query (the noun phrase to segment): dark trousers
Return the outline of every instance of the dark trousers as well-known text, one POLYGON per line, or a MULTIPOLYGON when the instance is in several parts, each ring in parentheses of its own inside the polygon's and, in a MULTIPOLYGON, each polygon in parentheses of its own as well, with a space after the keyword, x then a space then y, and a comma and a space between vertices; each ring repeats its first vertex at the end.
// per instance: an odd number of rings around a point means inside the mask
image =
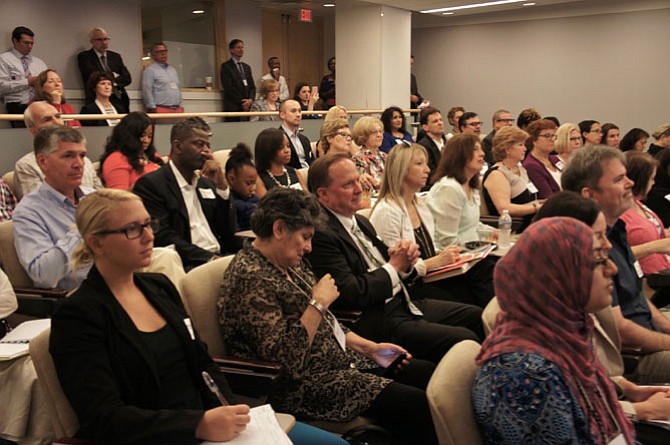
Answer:
MULTIPOLYGON (((6 103, 6 109, 8 114, 18 114, 23 115, 28 105, 27 104, 23 104, 16 102, 12 102, 10 103, 6 103)), ((15 121, 10 121, 11 126, 14 128, 26 128, 24 121, 22 119, 15 121)))
POLYGON ((386 305, 385 316, 384 337, 408 350, 416 358, 427 360, 437 364, 451 347, 463 340, 472 340, 480 343, 484 337, 483 327, 481 317, 482 309, 473 305, 427 299, 415 301, 416 306, 424 313, 423 317, 412 316, 406 307, 405 302, 396 297, 386 305))

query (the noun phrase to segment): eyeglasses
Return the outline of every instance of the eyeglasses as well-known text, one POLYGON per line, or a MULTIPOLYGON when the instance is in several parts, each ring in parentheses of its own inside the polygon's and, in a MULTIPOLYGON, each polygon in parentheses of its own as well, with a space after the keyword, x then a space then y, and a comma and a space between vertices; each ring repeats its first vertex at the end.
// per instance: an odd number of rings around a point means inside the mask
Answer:
POLYGON ((92 39, 93 41, 102 42, 107 42, 111 41, 111 38, 107 37, 103 38, 96 38, 92 39))
POLYGON ((474 127, 483 125, 481 121, 478 122, 474 122, 466 123, 467 126, 472 126, 474 127))
POLYGON ((590 130, 589 133, 602 134, 602 130, 598 129, 594 130, 590 130))
POLYGON ((508 119, 496 119, 496 122, 513 123, 514 123, 515 120, 512 118, 508 119))
POLYGON ((577 141, 581 142, 582 140, 582 138, 580 137, 570 137, 569 140, 571 142, 577 142, 577 141))
POLYGON ((554 141, 559 137, 555 134, 542 134, 538 136, 546 139, 546 140, 550 141, 554 141))
POLYGON ((606 266, 609 259, 608 254, 608 250, 603 248, 598 248, 593 251, 594 255, 594 259, 593 268, 594 269, 599 266, 606 266))
POLYGON ((335 134, 344 137, 342 138, 348 139, 352 139, 352 135, 349 133, 342 132, 338 132, 335 134))
POLYGON ((95 234, 99 235, 120 234, 125 234, 126 238, 129 240, 140 238, 146 228, 150 228, 152 232, 156 232, 159 227, 159 219, 152 219, 148 222, 143 224, 139 223, 133 223, 121 229, 111 230, 106 230, 100 231, 95 234))

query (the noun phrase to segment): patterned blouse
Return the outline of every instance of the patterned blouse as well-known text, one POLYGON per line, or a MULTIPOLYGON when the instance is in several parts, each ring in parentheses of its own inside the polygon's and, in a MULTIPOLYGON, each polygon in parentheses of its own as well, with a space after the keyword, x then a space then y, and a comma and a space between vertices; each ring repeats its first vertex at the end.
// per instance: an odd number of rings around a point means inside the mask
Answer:
POLYGON ((591 434, 584 413, 572 394, 559 367, 539 355, 520 353, 507 353, 488 360, 481 368, 473 386, 473 409, 485 445, 545 444, 575 445, 596 444, 591 434))
POLYGON ((352 159, 355 162, 357 170, 361 174, 367 173, 373 177, 379 186, 375 188, 378 189, 381 184, 387 156, 387 154, 379 149, 376 154, 368 149, 364 148, 354 155, 352 159))
POLYGON ((231 354, 254 359, 278 362, 282 365, 281 375, 270 401, 275 410, 288 412, 299 418, 332 421, 348 421, 363 413, 391 380, 360 371, 378 367, 374 362, 348 348, 344 352, 339 346, 328 323, 322 320, 310 347, 307 332, 300 320, 311 298, 311 288, 316 282, 313 274, 304 261, 291 271, 293 281, 289 281, 283 273, 260 253, 250 242, 246 242, 243 248, 233 259, 224 276, 218 307, 219 322, 226 346, 231 354))

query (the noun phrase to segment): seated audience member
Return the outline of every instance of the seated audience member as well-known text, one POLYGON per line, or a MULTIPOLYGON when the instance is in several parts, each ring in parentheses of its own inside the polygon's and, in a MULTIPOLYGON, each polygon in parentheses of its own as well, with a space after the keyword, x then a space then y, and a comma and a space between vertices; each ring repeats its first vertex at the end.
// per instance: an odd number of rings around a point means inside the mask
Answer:
POLYGON ((524 158, 526 151, 525 142, 529 134, 517 127, 506 127, 497 132, 494 138, 493 149, 494 158, 498 161, 484 174, 482 189, 484 198, 489 214, 496 216, 500 215, 503 210, 508 210, 511 216, 524 218, 520 231, 530 223, 532 217, 543 202, 537 200, 537 188, 530 180, 527 172, 521 163, 524 158))
POLYGON ((297 101, 290 99, 281 103, 279 116, 282 121, 282 125, 279 128, 287 135, 291 152, 290 165, 296 169, 308 167, 315 160, 315 155, 312 151, 310 141, 304 134, 300 133, 300 125, 302 118, 302 111, 297 101))
POLYGON ((336 105, 336 74, 335 76, 336 69, 336 61, 335 57, 331 57, 326 64, 330 72, 330 73, 323 76, 319 87, 320 97, 323 104, 323 109, 327 110, 336 105))
POLYGON ((670 150, 661 150, 654 156, 658 163, 656 174, 653 185, 644 202, 661 220, 664 228, 670 227, 670 202, 665 197, 670 194, 670 150))
POLYGON ((557 129, 561 124, 558 118, 554 116, 547 116, 543 118, 546 119, 552 122, 556 125, 557 129))
POLYGON ((605 308, 611 303, 612 276, 616 273, 616 267, 609 259, 600 239, 585 223, 569 218, 549 218, 531 225, 519 239, 512 250, 497 263, 494 279, 496 294, 501 310, 494 329, 484 342, 476 361, 481 367, 473 385, 473 406, 484 444, 516 444, 528 441, 532 443, 597 444, 618 443, 634 445, 634 430, 617 401, 616 391, 603 366, 597 359, 592 343, 594 324, 589 314, 605 308), (528 397, 520 397, 521 393, 533 394, 528 397), (531 262, 539 267, 527 267, 531 262))
POLYGON ((17 200, 10 187, 0 177, 0 222, 5 221, 11 220, 15 208, 17 204, 17 200))
POLYGON ((618 272, 614 277, 613 308, 612 312, 616 320, 622 343, 630 348, 638 348, 643 352, 635 371, 638 383, 645 384, 652 382, 670 382, 670 321, 652 304, 648 302, 642 291, 641 270, 627 240, 625 222, 619 217, 635 204, 632 191, 633 182, 627 177, 623 153, 611 147, 603 146, 592 146, 587 149, 577 151, 564 171, 562 177, 562 189, 576 192, 597 202, 605 216, 608 228, 607 236, 613 247, 609 255, 617 266, 618 272))
POLYGON ((320 131, 320 141, 323 152, 318 156, 322 156, 330 152, 337 153, 346 153, 353 157, 354 152, 354 148, 352 144, 352 133, 348 121, 343 119, 332 119, 330 120, 324 121, 320 131))
MULTIPOLYGON (((254 101, 249 111, 252 112, 277 112, 279 109, 279 82, 273 79, 267 79, 262 81, 259 92, 260 94, 260 98, 254 101)), ((249 121, 279 121, 279 115, 263 115, 261 116, 251 116, 249 121)))
POLYGON ((535 121, 543 118, 536 109, 532 108, 527 108, 520 112, 517 118, 516 122, 516 126, 522 130, 526 131, 529 124, 535 121))
POLYGON ((285 133, 280 130, 273 128, 267 128, 257 135, 254 149, 256 165, 259 179, 257 187, 257 195, 261 198, 270 190, 275 187, 281 187, 296 188, 302 190, 307 190, 306 185, 296 169, 290 166, 291 153, 288 139, 285 133))
POLYGON ((652 134, 655 140, 655 142, 650 145, 647 152, 653 156, 660 151, 666 148, 670 148, 670 124, 663 124, 656 129, 652 134))
POLYGON ((481 134, 481 130, 482 122, 477 113, 473 112, 466 112, 461 115, 458 122, 460 133, 469 133, 474 134, 478 136, 481 134))
MULTIPOLYGON (((290 98, 290 94, 289 90, 288 85, 285 78, 281 73, 281 65, 280 61, 278 57, 270 57, 267 62, 269 68, 269 72, 263 75, 260 79, 259 84, 261 84, 266 80, 273 80, 278 83, 279 91, 278 98, 277 102, 284 101, 290 98)), ((261 96, 264 94, 260 91, 261 96)))
POLYGON ((407 288, 401 280, 415 274, 414 266, 420 255, 419 246, 408 240, 402 240, 389 248, 378 237, 368 219, 355 213, 362 208, 362 190, 357 169, 347 155, 333 153, 318 159, 310 169, 308 180, 310 191, 317 196, 328 217, 327 226, 317 228, 312 242, 313 250, 306 254, 317 276, 332 274, 340 294, 333 307, 338 309, 362 311, 362 317, 352 326, 355 332, 374 341, 394 341, 410 352, 415 357, 438 363, 451 346, 465 339, 478 341, 482 338, 481 309, 475 306, 426 298, 414 299, 411 286, 407 288))
POLYGON ((594 120, 586 120, 579 122, 578 126, 579 126, 583 141, 584 145, 590 144, 592 145, 596 145, 600 144, 603 136, 601 127, 600 123, 594 120))
POLYGON ((357 120, 352 130, 354 142, 361 147, 360 151, 353 155, 353 160, 359 173, 371 176, 373 180, 371 184, 372 188, 370 191, 378 191, 384 171, 387 154, 380 150, 383 139, 383 124, 379 119, 368 116, 363 116, 357 120))
POLYGON ((644 275, 649 275, 665 269, 670 269, 670 239, 667 238, 666 231, 661 221, 653 211, 643 204, 654 182, 657 168, 657 161, 648 153, 629 151, 626 155, 626 174, 633 183, 631 190, 634 200, 633 206, 619 217, 625 222, 627 238, 635 257, 639 262, 644 275))
MULTIPOLYGON (((447 119, 449 124, 452 125, 452 130, 446 136, 446 140, 448 140, 452 137, 460 132, 458 124, 460 117, 465 111, 464 107, 458 106, 450 108, 447 114, 447 119)), ((418 137, 417 135, 417 139, 421 139, 418 137)))
POLYGON ((646 148, 647 142, 650 135, 644 130, 640 128, 633 128, 628 132, 624 135, 620 142, 619 147, 623 152, 632 151, 644 152, 646 148))
POLYGON ((6 335, 11 329, 9 324, 6 319, 15 312, 18 307, 17 300, 12 285, 4 271, 0 268, 0 339, 6 335))
POLYGON ((433 184, 427 197, 426 202, 432 218, 435 222, 434 235, 434 242, 437 249, 444 249, 450 246, 462 244, 466 242, 479 240, 477 229, 485 225, 479 222, 480 212, 479 186, 480 174, 484 164, 484 155, 479 138, 473 135, 458 134, 448 141, 433 179, 433 184))
POLYGON ((612 123, 604 123, 601 128, 602 134, 602 144, 612 147, 617 148, 619 147, 620 137, 620 132, 619 127, 612 123))
MULTIPOLYGON (((44 180, 44 174, 36 159, 34 150, 31 151, 18 160, 15 165, 15 174, 14 185, 17 199, 21 199, 24 196, 35 190, 41 185, 44 180)), ((24 113, 24 120, 27 128, 30 133, 34 137, 41 128, 52 126, 62 126, 63 124, 60 114, 53 106, 44 101, 38 101, 29 105, 24 113)), ((100 179, 97 175, 90 160, 87 156, 84 161, 82 184, 85 187, 97 189, 102 187, 100 179)))
POLYGON ((404 114, 400 108, 395 105, 384 110, 380 119, 382 121, 384 129, 383 140, 382 144, 380 148, 384 153, 389 153, 392 148, 403 140, 410 142, 414 142, 412 136, 406 129, 406 119, 404 114))
MULTIPOLYGON (((88 80, 86 87, 95 98, 93 102, 86 103, 81 109, 80 114, 117 114, 117 111, 110 99, 113 93, 113 86, 114 80, 108 72, 95 71, 88 80)), ((81 125, 88 126, 116 126, 121 121, 118 119, 101 119, 99 120, 83 120, 81 125)))
MULTIPOLYGON (((74 265, 87 263, 91 269, 81 286, 53 316, 49 349, 63 390, 77 416, 80 425, 76 438, 103 444, 136 443, 163 443, 168 439, 173 443, 194 444, 202 440, 229 441, 244 431, 250 419, 248 405, 220 406, 219 400, 209 391, 202 378, 203 370, 211 375, 228 401, 233 402, 234 397, 224 377, 194 330, 176 288, 163 274, 138 272, 150 264, 156 221, 152 219, 137 196, 127 191, 105 189, 90 195, 77 211, 77 227, 83 240, 73 259, 74 265)), ((298 424, 298 429, 318 430, 298 424)))
MULTIPOLYGON (((596 348, 597 356, 611 379, 625 397, 619 399, 619 403, 628 417, 634 420, 637 433, 637 439, 646 445, 665 444, 670 438, 670 432, 637 421, 652 420, 670 420, 670 400, 667 387, 659 387, 639 386, 623 377, 624 364, 621 354, 621 341, 609 306, 590 315, 594 322, 593 342, 596 348)), ((606 236, 607 227, 605 217, 596 202, 571 191, 562 191, 553 195, 543 206, 537 214, 535 220, 561 216, 574 218, 590 226, 594 233, 600 240, 603 251, 609 251, 612 246, 606 236)))
POLYGON ((565 167, 569 161, 570 157, 574 151, 582 147, 582 137, 581 137, 578 125, 571 123, 565 123, 556 130, 556 139, 554 143, 554 149, 558 158, 565 167))
MULTIPOLYGON (((417 194, 426 183, 428 172, 426 151, 421 145, 405 142, 394 147, 388 157, 386 172, 383 179, 378 200, 372 210, 370 220, 381 240, 388 246, 393 246, 400 240, 410 240, 419 245, 420 257, 414 267, 419 277, 425 276, 426 272, 453 262, 459 259, 460 247, 452 245, 438 246, 433 240, 433 233, 438 231, 440 221, 435 221, 429 208, 417 194)), ((492 264, 477 265, 464 274, 425 285, 418 281, 413 283, 411 288, 414 296, 423 296, 474 304, 484 308, 493 295, 492 280, 492 264), (488 273, 483 269, 488 268, 488 273)), ((460 133, 450 140, 446 145, 456 151, 458 144, 452 141, 462 140, 460 133)), ((447 201, 455 197, 443 189, 442 200, 447 201)), ((479 148, 479 158, 483 160, 483 154, 479 148)))
POLYGON ((226 345, 233 354, 255 359, 274 361, 282 365, 282 376, 269 401, 276 410, 288 411, 299 418, 330 421, 348 421, 360 415, 371 418, 394 434, 400 443, 437 443, 424 389, 435 366, 428 362, 411 360, 411 355, 403 347, 390 343, 379 343, 368 340, 341 326, 328 309, 338 297, 338 290, 332 277, 327 274, 318 281, 302 257, 310 251, 310 242, 316 228, 325 221, 315 196, 288 189, 274 189, 263 198, 252 218, 252 228, 258 237, 252 242, 248 242, 235 257, 224 274, 219 303, 219 320, 226 345), (400 372, 380 377, 381 372, 402 354, 407 354, 400 372))
POLYGON ((448 139, 444 134, 444 123, 440 112, 437 108, 431 107, 427 107, 422 110, 420 114, 419 119, 424 136, 418 139, 418 144, 422 145, 426 150, 428 158, 428 165, 430 172, 426 186, 428 189, 432 184, 432 176, 436 170, 440 160, 441 153, 448 139))
MULTIPOLYGON (((349 118, 347 110, 344 106, 337 105, 330 108, 324 116, 324 125, 328 122, 336 120, 343 120, 349 123, 349 118)), ((325 152, 323 145, 324 144, 321 138, 316 145, 316 157, 322 156, 325 152)), ((352 154, 358 151, 358 147, 353 146, 352 150, 352 154)))
POLYGON ((250 149, 245 143, 238 143, 230 152, 225 167, 226 178, 230 187, 230 197, 232 205, 236 212, 237 226, 237 231, 250 230, 250 217, 256 209, 260 200, 256 192, 258 178, 258 174, 252 158, 252 154, 250 149))
POLYGON ((530 180, 537 187, 538 191, 537 197, 540 199, 545 199, 549 197, 554 193, 561 190, 560 183, 561 172, 565 165, 557 156, 552 154, 554 150, 554 142, 557 138, 556 133, 557 127, 553 122, 546 119, 541 119, 530 124, 527 129, 529 136, 526 142, 526 146, 529 152, 522 164, 526 170, 530 180))
POLYGON ((212 158, 210 147, 211 128, 202 118, 196 117, 183 120, 173 126, 170 135, 171 144, 170 161, 157 170, 139 178, 132 191, 140 196, 152 217, 159 220, 159 226, 155 234, 155 245, 160 246, 174 245, 181 258, 186 270, 205 263, 220 255, 237 251, 242 241, 234 236, 236 225, 235 214, 230 205, 225 175, 220 164, 212 158), (200 175, 195 174, 200 169, 200 175))
POLYGON ((307 111, 314 111, 315 105, 319 99, 318 90, 313 91, 309 84, 305 82, 298 82, 295 87, 293 99, 299 103, 303 113, 303 119, 318 119, 321 117, 316 114, 304 114, 307 111))
POLYGON ((100 171, 106 187, 127 190, 131 190, 138 179, 144 175, 160 168, 164 163, 160 155, 156 150, 153 144, 154 124, 145 112, 131 112, 124 117, 112 131, 100 160, 100 171))
MULTIPOLYGON (((57 109, 59 113, 68 115, 77 114, 76 110, 71 105, 67 103, 64 94, 64 88, 63 83, 58 73, 52 69, 47 69, 39 74, 37 83, 35 86, 35 92, 34 101, 45 101, 57 109)), ((65 122, 66 125, 72 127, 80 127, 81 123, 77 120, 70 119, 65 122)))
POLYGON ((482 141, 482 148, 485 154, 485 161, 489 166, 494 164, 495 162, 492 151, 493 141, 495 134, 498 130, 506 126, 513 126, 515 120, 509 111, 502 109, 495 112, 492 118, 492 130, 482 141))
POLYGON ((44 174, 44 181, 35 192, 25 195, 16 207, 13 218, 13 227, 16 251, 20 262, 35 286, 45 288, 56 288, 67 291, 76 288, 86 275, 88 268, 76 270, 71 269, 69 261, 71 256, 81 239, 73 224, 75 220, 75 212, 81 198, 94 190, 81 185, 86 151, 86 140, 79 131, 71 128, 54 126, 41 129, 34 139, 35 156, 41 170, 44 174))

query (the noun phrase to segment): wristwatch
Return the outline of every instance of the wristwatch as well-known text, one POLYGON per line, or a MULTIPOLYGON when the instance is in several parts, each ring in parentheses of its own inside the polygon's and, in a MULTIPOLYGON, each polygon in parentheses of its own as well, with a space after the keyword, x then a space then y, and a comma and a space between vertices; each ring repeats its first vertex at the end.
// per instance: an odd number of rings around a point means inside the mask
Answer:
POLYGON ((312 306, 319 311, 320 315, 321 314, 324 319, 327 313, 327 309, 320 303, 317 300, 313 299, 309 302, 310 307, 311 306, 312 306))

